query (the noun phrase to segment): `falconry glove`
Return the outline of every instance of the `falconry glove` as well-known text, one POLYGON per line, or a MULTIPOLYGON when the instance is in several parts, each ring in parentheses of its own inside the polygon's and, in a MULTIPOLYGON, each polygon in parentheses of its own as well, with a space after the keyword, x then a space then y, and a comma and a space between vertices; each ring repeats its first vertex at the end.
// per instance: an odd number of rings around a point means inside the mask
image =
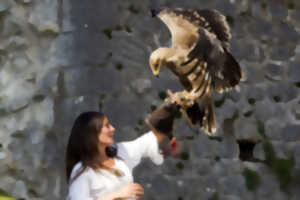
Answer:
POLYGON ((174 118, 175 118, 179 111, 180 107, 177 103, 173 103, 172 101, 168 100, 169 101, 165 101, 162 105, 152 112, 148 118, 146 120, 147 124, 153 129, 166 136, 170 139, 174 138, 172 133, 174 118))

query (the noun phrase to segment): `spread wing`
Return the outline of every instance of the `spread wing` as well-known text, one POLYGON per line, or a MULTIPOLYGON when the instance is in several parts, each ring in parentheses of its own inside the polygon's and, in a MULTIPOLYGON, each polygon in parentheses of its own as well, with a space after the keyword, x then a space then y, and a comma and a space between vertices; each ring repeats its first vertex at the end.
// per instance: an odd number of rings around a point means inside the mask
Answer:
POLYGON ((198 10, 200 11, 184 10, 179 8, 173 9, 166 8, 160 11, 157 16, 167 25, 172 37, 172 48, 179 49, 189 49, 189 53, 186 62, 181 65, 185 66, 195 59, 203 61, 207 63, 207 67, 206 71, 211 79, 214 87, 217 91, 221 92, 238 84, 241 78, 241 70, 239 64, 229 52, 229 42, 231 38, 230 29, 224 15, 215 10, 198 10))
POLYGON ((189 64, 191 62, 195 59, 202 60, 207 63, 207 72, 209 77, 211 77, 213 86, 218 92, 222 92, 227 89, 230 89, 238 84, 241 78, 241 69, 238 63, 234 58, 223 45, 221 41, 217 37, 217 36, 202 28, 199 28, 198 32, 199 34, 198 40, 197 42, 188 55, 188 59, 183 65, 189 64))
POLYGON ((206 22, 205 26, 199 26, 198 33, 198 38, 193 47, 188 55, 188 60, 182 65, 185 65, 196 59, 205 61, 207 64, 207 71, 212 80, 212 84, 218 92, 222 92, 227 89, 229 89, 237 85, 241 78, 241 70, 239 64, 229 52, 229 43, 231 36, 229 27, 226 21, 224 16, 217 11, 213 10, 201 10, 197 12, 200 16, 204 17, 206 22))
MULTIPOLYGON (((159 18, 165 23, 169 30, 171 34, 172 40, 172 48, 186 49, 190 49, 194 44, 197 40, 198 36, 197 29, 198 31, 198 25, 194 23, 193 23, 189 20, 192 15, 190 13, 185 10, 179 8, 173 9, 166 8, 162 10, 161 10, 157 16, 159 18)), ((204 20, 204 18, 201 19, 202 20, 204 20)), ((204 26, 204 21, 203 23, 204 26)))
POLYGON ((229 42, 231 38, 230 28, 226 20, 225 16, 216 10, 201 10, 197 11, 200 16, 204 17, 207 23, 205 27, 202 27, 208 30, 209 32, 214 33, 221 42, 223 47, 227 49, 228 51, 230 44, 229 46, 229 42))

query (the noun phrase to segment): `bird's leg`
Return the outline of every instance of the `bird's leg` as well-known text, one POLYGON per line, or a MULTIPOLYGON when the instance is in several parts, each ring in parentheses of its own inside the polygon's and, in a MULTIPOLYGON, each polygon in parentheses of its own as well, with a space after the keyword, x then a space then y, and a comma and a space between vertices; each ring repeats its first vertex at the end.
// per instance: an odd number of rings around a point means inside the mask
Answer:
POLYGON ((168 88, 167 92, 171 99, 183 108, 181 110, 188 123, 188 124, 192 129, 194 126, 190 118, 189 118, 187 113, 186 110, 188 108, 184 102, 182 102, 181 98, 178 97, 180 93, 184 93, 187 91, 179 92, 175 93, 175 94, 169 89, 168 88))

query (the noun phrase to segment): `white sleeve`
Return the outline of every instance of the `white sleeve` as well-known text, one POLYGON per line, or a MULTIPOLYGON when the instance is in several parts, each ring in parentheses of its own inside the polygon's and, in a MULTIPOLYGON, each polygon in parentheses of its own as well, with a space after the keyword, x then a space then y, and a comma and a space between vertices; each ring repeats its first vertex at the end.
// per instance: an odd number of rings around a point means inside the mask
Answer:
MULTIPOLYGON (((93 197, 99 197, 107 194, 107 191, 105 187, 99 179, 100 177, 97 176, 94 171, 90 169, 86 169, 86 170, 72 182, 71 183, 69 187, 69 194, 67 200, 93 200, 93 197)), ((73 168, 71 175, 71 180, 73 179, 80 170, 82 165, 80 164, 82 163, 77 163, 73 168)))
POLYGON ((69 187, 69 194, 67 200, 93 200, 93 199, 90 195, 90 183, 89 181, 87 172, 83 172, 82 174, 73 181, 69 187))
POLYGON ((119 156, 127 161, 127 164, 133 169, 136 165, 140 163, 142 157, 149 157, 155 164, 159 165, 163 163, 163 157, 159 150, 158 143, 156 136, 154 135, 152 131, 149 132, 143 135, 132 141, 118 143, 118 156, 119 156))

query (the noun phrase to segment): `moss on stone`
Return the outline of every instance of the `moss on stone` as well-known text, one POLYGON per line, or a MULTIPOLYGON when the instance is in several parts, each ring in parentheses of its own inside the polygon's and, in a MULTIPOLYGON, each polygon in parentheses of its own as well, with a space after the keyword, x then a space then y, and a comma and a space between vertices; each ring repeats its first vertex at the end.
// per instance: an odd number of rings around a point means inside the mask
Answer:
POLYGON ((153 111, 158 107, 155 105, 151 105, 150 108, 151 111, 153 111))
POLYGON ((102 112, 103 106, 102 102, 99 102, 98 107, 99 111, 102 112))
POLYGON ((139 12, 140 11, 136 8, 135 7, 135 6, 131 4, 128 8, 129 11, 134 14, 138 14, 139 12))
POLYGON ((184 164, 182 162, 178 162, 176 165, 176 168, 180 170, 183 170, 184 168, 184 164))
POLYGON ((265 0, 261 3, 261 7, 264 9, 267 9, 268 5, 266 0, 265 0))
POLYGON ((248 101, 248 102, 250 105, 254 105, 256 102, 257 101, 253 98, 249 98, 248 101))
POLYGON ((189 153, 187 152, 183 152, 180 154, 180 158, 183 160, 189 160, 189 153))
POLYGON ((294 83, 296 87, 300 88, 300 82, 296 82, 294 83))
POLYGON ((226 20, 230 26, 234 26, 234 18, 232 16, 228 15, 226 16, 226 20))
POLYGON ((219 196, 218 192, 215 192, 212 196, 207 199, 209 200, 219 200, 219 196))
POLYGON ((251 191, 255 191, 261 184, 261 180, 259 174, 255 171, 251 170, 247 168, 245 168, 243 172, 243 175, 245 179, 247 189, 251 191))
POLYGON ((253 111, 251 110, 244 113, 245 118, 246 117, 250 117, 253 113, 253 111))
POLYGON ((103 31, 104 35, 106 35, 108 39, 112 39, 112 29, 106 28, 108 29, 104 29, 103 31))
POLYGON ((266 137, 265 132, 265 126, 263 121, 258 119, 257 122, 257 130, 260 135, 263 136, 264 139, 266 137))
POLYGON ((275 96, 273 97, 274 101, 278 103, 279 102, 281 102, 281 97, 279 96, 275 96))
POLYGON ((219 100, 217 100, 214 102, 215 106, 216 107, 220 107, 224 104, 225 100, 225 96, 223 97, 219 100))
POLYGON ((131 33, 132 31, 132 30, 129 26, 125 26, 125 28, 126 32, 131 33))
POLYGON ((162 100, 164 100, 167 96, 166 92, 162 91, 161 90, 158 94, 159 98, 162 100))
POLYGON ((124 70, 122 69, 124 68, 122 64, 123 63, 117 63, 115 66, 118 71, 124 70))
POLYGON ((273 147, 271 143, 267 141, 268 142, 265 142, 263 146, 266 158, 265 163, 270 168, 277 178, 279 182, 280 187, 282 191, 288 192, 289 188, 293 185, 294 182, 296 182, 295 178, 293 175, 293 173, 295 165, 295 161, 293 157, 287 158, 289 159, 277 158, 277 157, 273 147))

